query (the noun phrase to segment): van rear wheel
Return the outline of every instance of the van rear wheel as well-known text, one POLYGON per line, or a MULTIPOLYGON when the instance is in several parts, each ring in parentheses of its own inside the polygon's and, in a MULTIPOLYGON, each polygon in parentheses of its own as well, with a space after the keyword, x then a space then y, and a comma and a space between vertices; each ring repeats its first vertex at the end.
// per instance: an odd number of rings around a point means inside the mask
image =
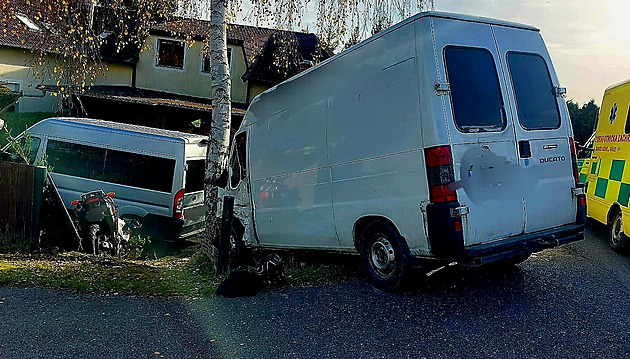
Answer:
POLYGON ((624 234, 623 229, 622 212, 618 210, 609 226, 609 242, 610 248, 614 251, 618 253, 624 252, 627 246, 628 242, 628 237, 624 234))
POLYGON ((362 238, 361 254, 363 265, 368 275, 370 280, 375 287, 387 291, 395 291, 401 287, 407 270, 404 258, 402 239, 395 229, 388 224, 382 221, 374 221, 363 231, 362 238))

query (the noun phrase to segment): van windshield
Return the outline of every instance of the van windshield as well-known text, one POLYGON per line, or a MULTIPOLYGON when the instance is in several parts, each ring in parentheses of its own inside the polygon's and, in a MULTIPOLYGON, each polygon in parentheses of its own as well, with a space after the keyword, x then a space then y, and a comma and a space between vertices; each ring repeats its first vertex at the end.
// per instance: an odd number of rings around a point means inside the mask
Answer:
POLYGON ((502 131, 506 125, 502 96, 494 60, 492 55, 487 49, 447 46, 444 51, 448 79, 450 89, 454 120, 458 129, 463 132, 483 132, 502 131))
POLYGON ((186 173, 185 188, 185 193, 195 192, 204 190, 205 160, 200 159, 198 160, 190 160, 186 161, 187 167, 186 173))
POLYGON ((560 127, 560 117, 553 85, 550 76, 547 66, 543 58, 539 55, 513 52, 507 54, 507 60, 512 80, 516 102, 519 121, 523 128, 530 130, 547 129, 555 129, 560 127))

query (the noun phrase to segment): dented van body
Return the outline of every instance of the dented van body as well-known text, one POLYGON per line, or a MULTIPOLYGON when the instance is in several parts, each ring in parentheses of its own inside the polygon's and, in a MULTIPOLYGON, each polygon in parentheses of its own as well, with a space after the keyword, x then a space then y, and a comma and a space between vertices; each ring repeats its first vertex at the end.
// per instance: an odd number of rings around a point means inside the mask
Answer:
POLYGON ((570 120, 561 88, 542 38, 535 27, 490 19, 428 11, 414 16, 255 97, 233 143, 230 160, 230 182, 224 192, 235 197, 235 209, 245 244, 270 248, 320 249, 361 253, 368 273, 378 287, 390 290, 398 285, 405 265, 452 262, 468 265, 481 265, 498 261, 525 260, 531 253, 583 238, 584 196, 579 187, 570 120))

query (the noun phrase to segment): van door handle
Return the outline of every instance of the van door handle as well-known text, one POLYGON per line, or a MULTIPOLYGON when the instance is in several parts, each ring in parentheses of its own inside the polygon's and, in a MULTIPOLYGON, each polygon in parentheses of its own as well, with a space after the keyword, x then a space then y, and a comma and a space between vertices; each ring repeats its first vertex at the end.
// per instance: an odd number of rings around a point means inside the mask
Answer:
POLYGON ((519 141, 519 154, 521 158, 530 158, 531 156, 531 145, 529 140, 523 140, 519 141))

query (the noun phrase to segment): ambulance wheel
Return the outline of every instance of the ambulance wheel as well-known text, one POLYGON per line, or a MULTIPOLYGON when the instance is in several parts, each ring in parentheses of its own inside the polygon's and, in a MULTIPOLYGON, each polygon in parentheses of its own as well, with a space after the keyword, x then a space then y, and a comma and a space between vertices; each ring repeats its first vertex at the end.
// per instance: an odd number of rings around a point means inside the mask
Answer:
POLYGON ((382 221, 374 221, 366 227, 362 234, 361 254, 363 265, 367 273, 370 280, 375 287, 382 290, 391 292, 400 289, 408 268, 405 263, 404 258, 402 238, 392 226, 382 221))
POLYGON ((625 251, 628 241, 628 237, 623 233, 622 211, 617 211, 612 222, 610 223, 609 228, 609 244, 611 249, 617 253, 621 253, 625 251))

